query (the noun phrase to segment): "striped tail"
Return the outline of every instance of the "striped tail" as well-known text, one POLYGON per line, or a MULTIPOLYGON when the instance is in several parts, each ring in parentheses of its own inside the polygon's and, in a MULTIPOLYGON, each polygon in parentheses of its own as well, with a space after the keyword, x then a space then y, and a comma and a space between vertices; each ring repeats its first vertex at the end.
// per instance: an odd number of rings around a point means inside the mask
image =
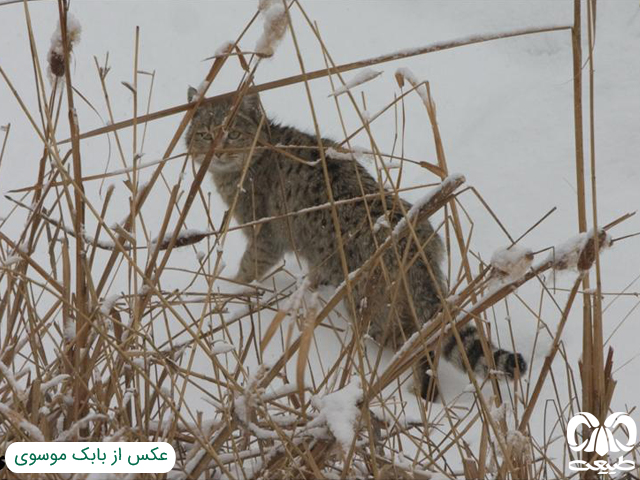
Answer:
MULTIPOLYGON (((471 367, 476 374, 485 378, 489 372, 489 365, 483 351, 481 341, 475 326, 467 325, 459 331, 465 353, 471 367)), ((496 370, 503 373, 509 379, 513 380, 518 372, 521 376, 527 369, 527 364, 521 354, 494 347, 490 344, 496 370)), ((425 358, 419 366, 422 373, 422 384, 421 391, 422 397, 429 401, 435 400, 439 395, 433 378, 428 372, 435 359, 432 352, 430 361, 425 358)), ((463 372, 467 371, 463 361, 463 356, 458 348, 455 337, 451 335, 444 341, 443 354, 444 358, 463 372)))

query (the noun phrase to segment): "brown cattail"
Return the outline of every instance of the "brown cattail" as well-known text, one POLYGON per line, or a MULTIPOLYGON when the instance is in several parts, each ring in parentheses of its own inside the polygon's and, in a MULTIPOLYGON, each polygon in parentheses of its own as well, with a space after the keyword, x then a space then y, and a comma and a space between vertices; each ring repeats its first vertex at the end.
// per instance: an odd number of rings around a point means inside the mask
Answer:
MULTIPOLYGON (((59 23, 52 36, 50 48, 47 56, 51 78, 56 77, 63 77, 65 73, 65 61, 64 46, 61 26, 59 23)), ((82 28, 78 20, 71 14, 67 12, 66 21, 66 27, 69 53, 71 53, 75 44, 79 42, 82 28)))

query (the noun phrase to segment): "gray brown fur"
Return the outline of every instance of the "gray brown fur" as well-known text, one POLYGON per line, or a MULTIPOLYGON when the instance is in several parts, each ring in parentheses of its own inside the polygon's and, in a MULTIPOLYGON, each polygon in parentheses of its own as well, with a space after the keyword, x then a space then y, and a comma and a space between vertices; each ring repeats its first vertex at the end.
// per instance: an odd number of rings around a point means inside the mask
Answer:
MULTIPOLYGON (((209 167, 217 190, 226 204, 231 207, 237 194, 234 216, 240 224, 266 217, 276 217, 329 202, 323 169, 319 162, 318 139, 295 128, 279 125, 265 118, 260 133, 258 129, 263 113, 257 94, 243 100, 234 120, 209 167), (258 147, 266 145, 294 147, 285 150, 304 162, 298 161, 270 148, 257 148, 250 160, 247 154, 257 134, 258 147), (245 171, 244 183, 240 186, 243 171, 245 171)), ((443 259, 443 242, 426 219, 414 226, 429 263, 422 262, 416 243, 406 238, 386 251, 380 265, 370 271, 354 290, 354 303, 358 308, 358 320, 365 322, 371 337, 379 343, 396 349, 439 309, 447 288, 440 266, 443 259), (402 258, 413 259, 417 259, 407 270, 398 267, 402 258)), ((270 221, 245 232, 249 242, 242 258, 237 280, 244 282, 261 279, 289 252, 294 252, 308 264, 312 285, 339 285, 345 278, 335 229, 330 208, 270 221)), ((389 228, 373 228, 379 218, 386 218, 392 228, 412 206, 395 196, 382 196, 336 206, 348 272, 356 270, 374 253, 377 247, 390 233, 389 228)), ((326 163, 334 200, 344 200, 381 192, 378 182, 356 161, 327 158, 326 163)), ((195 161, 201 161, 230 108, 230 100, 199 107, 185 136, 195 161)), ((461 332, 472 367, 480 374, 487 374, 487 361, 478 353, 479 339, 474 327, 467 327, 461 332)), ((513 377, 517 362, 521 373, 526 367, 522 356, 493 348, 498 368, 513 377)), ((463 369, 461 356, 452 337, 444 341, 444 357, 463 369)), ((335 147, 335 142, 322 138, 323 147, 335 147)), ((423 397, 430 380, 426 375, 423 379, 423 397)), ((189 89, 189 102, 196 92, 189 89)))

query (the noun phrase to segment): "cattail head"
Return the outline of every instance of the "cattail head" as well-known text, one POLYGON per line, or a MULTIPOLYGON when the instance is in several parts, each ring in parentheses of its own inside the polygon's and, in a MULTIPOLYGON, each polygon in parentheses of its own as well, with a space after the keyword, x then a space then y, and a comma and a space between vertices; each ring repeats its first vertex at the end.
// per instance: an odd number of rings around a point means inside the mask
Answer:
POLYGON ((255 50, 257 55, 264 58, 273 56, 276 48, 284 36, 286 32, 288 24, 288 19, 284 3, 280 0, 260 0, 258 8, 264 19, 263 32, 256 44, 255 50))
MULTIPOLYGON (((64 77, 65 71, 65 63, 64 44, 62 34, 62 29, 59 23, 51 38, 51 43, 47 58, 49 67, 48 69, 51 79, 64 77)), ((79 43, 82 28, 79 22, 71 13, 67 13, 66 18, 66 27, 69 53, 71 53, 75 44, 79 43)))

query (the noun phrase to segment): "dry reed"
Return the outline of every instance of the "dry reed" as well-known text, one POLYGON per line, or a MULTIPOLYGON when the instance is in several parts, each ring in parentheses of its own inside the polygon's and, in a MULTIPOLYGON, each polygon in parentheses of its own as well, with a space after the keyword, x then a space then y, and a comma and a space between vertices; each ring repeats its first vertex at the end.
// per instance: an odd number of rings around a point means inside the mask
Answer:
MULTIPOLYGON (((596 2, 588 1, 591 188, 594 233, 579 247, 576 277, 570 292, 548 287, 542 279, 543 272, 569 267, 545 248, 524 275, 496 280, 497 272, 472 249, 474 221, 466 215, 465 203, 479 201, 514 246, 545 221, 551 211, 515 240, 475 187, 464 187, 464 176, 450 176, 429 84, 406 74, 397 76, 402 91, 383 111, 398 109, 402 102, 423 102, 433 135, 437 162, 413 161, 424 168, 423 185, 407 188, 398 181, 382 195, 394 196, 419 187, 435 193, 416 216, 445 219, 439 227, 448 247, 451 292, 440 292, 443 308, 389 362, 367 352, 367 340, 359 326, 341 319, 340 303, 356 313, 350 291, 388 248, 397 251, 398 236, 417 237, 411 220, 381 244, 373 257, 327 298, 318 299, 283 266, 259 286, 224 284, 222 255, 229 232, 275 220, 271 217, 232 227, 233 204, 224 216, 212 210, 202 186, 221 137, 221 132, 188 187, 186 197, 181 196, 182 178, 173 183, 162 173, 166 162, 184 157, 174 152, 197 106, 226 96, 234 99, 230 122, 243 95, 304 82, 312 111, 311 80, 328 76, 335 90, 346 84, 342 72, 485 41, 571 29, 574 59, 576 158, 579 232, 588 232, 582 117, 582 53, 580 1, 576 0, 575 26, 548 27, 472 37, 336 66, 319 32, 298 1, 287 2, 285 13, 302 73, 261 85, 252 82, 262 59, 239 49, 244 34, 256 19, 255 15, 236 40, 216 57, 205 80, 208 87, 223 73, 226 62, 240 61, 245 72, 236 90, 153 113, 139 114, 136 108, 143 89, 138 81, 139 30, 135 35, 133 81, 127 85, 134 98, 133 118, 115 123, 105 79, 110 67, 96 63, 111 125, 83 133, 76 116, 66 28, 67 0, 58 0, 64 50, 64 75, 49 88, 42 74, 27 2, 23 2, 31 44, 39 107, 38 116, 29 111, 0 64, 0 72, 42 141, 43 155, 32 186, 15 190, 14 208, 3 223, 24 212, 28 219, 17 239, 0 232, 0 336, 0 451, 13 441, 44 440, 166 441, 174 444, 178 459, 170 478, 212 478, 221 473, 233 478, 492 478, 533 479, 565 477, 571 451, 561 445, 566 418, 579 410, 593 411, 602 421, 607 415, 615 384, 611 376, 613 355, 604 358, 599 252, 609 240, 605 233, 631 216, 623 216, 598 230, 593 121, 593 42, 596 2), (450 330, 460 343, 459 329, 469 321, 477 324, 486 350, 495 308, 506 308, 517 287, 538 281, 541 303, 527 305, 552 344, 541 367, 537 365, 510 385, 493 372, 486 381, 476 376, 464 357, 473 402, 426 405, 417 419, 408 414, 405 381, 426 348, 440 353, 443 332, 450 330), (114 135, 122 168, 102 175, 83 176, 81 146, 88 138, 109 134, 114 135), (108 190, 101 205, 85 193, 98 187, 89 182, 113 176, 125 178, 132 194, 125 220, 110 226, 105 220, 114 190, 108 190), (138 153, 149 122, 178 113, 184 114, 161 159, 143 164, 138 153), (580 369, 582 391, 575 388, 573 366, 563 352, 562 333, 578 298, 583 300, 584 354, 580 369), (358 391, 344 407, 353 410, 353 435, 345 441, 324 409, 331 392, 358 391), (328 67, 310 73, 304 70, 305 53, 296 46, 296 30, 311 28, 328 67), (149 236, 144 206, 153 190, 164 192, 163 214, 155 240, 149 236), (529 421, 549 404, 555 407, 556 430, 546 437, 536 438, 529 421), (178 247, 199 248, 196 271, 170 261, 178 247), (321 358, 317 332, 331 332, 341 346, 335 357, 321 358), (553 332, 537 313, 544 298, 554 299, 559 320, 553 332), (133 129, 133 149, 128 155, 117 134, 124 128, 133 129), (179 271, 189 282, 181 289, 168 289, 170 276, 179 271), (58 141, 62 112, 67 112, 71 138, 58 141), (193 410, 196 391, 210 407, 206 412, 193 410), (567 371, 567 385, 555 385, 554 371, 567 371), (553 381, 555 397, 541 398, 543 385, 553 381), (155 168, 148 182, 139 183, 141 168, 155 168), (188 216, 195 206, 206 213, 208 220, 188 216), (205 227, 199 231, 185 230, 187 219, 205 227), (480 442, 468 442, 469 431, 479 432, 480 442), (589 281, 592 264, 596 280, 594 289, 589 281)), ((395 178, 386 160, 413 163, 397 153, 383 154, 369 126, 380 116, 366 120, 356 99, 348 89, 344 95, 363 121, 356 131, 348 132, 335 99, 344 131, 343 154, 351 152, 350 139, 363 131, 382 181, 395 178)), ((364 201, 370 197, 334 201, 328 188, 330 203, 313 208, 332 210, 336 235, 340 237, 336 204, 364 201)), ((252 149, 275 148, 287 155, 286 146, 261 145, 256 138, 252 149)), ((11 131, 6 127, 0 153, 0 168, 11 131)), ((326 173, 325 150, 319 145, 320 166, 326 173)), ((504 347, 512 349, 512 332, 504 347)))

